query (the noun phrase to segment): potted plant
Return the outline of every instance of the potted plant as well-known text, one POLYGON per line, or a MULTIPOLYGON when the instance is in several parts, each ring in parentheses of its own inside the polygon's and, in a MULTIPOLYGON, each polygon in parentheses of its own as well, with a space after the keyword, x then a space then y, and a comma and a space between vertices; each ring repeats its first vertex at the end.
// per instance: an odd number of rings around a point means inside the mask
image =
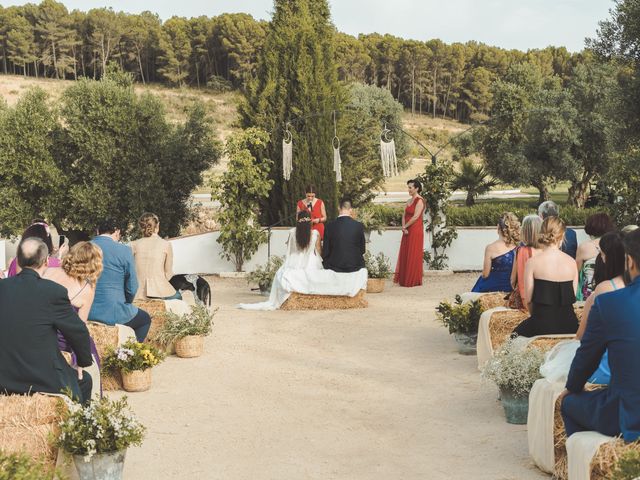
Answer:
POLYGON ((267 263, 263 266, 261 266, 249 274, 247 281, 251 284, 256 284, 259 286, 260 292, 263 296, 269 296, 273 279, 277 271, 284 264, 284 258, 277 256, 271 256, 267 263))
POLYGON ((460 295, 456 295, 454 304, 447 302, 441 302, 436 309, 436 317, 444 326, 448 328, 450 334, 453 334, 458 346, 459 353, 466 355, 475 354, 477 341, 479 320, 483 310, 479 300, 463 303, 460 295))
POLYGON ((487 363, 482 376, 496 383, 500 391, 500 397, 508 423, 517 424, 526 424, 528 412, 528 399, 530 391, 535 381, 542 377, 540 373, 540 367, 544 361, 544 354, 539 348, 526 348, 526 339, 509 339, 487 363))
POLYGON ((364 256, 365 266, 368 272, 367 289, 367 293, 381 293, 384 289, 386 279, 390 277, 392 273, 388 257, 387 257, 381 252, 374 257, 371 253, 367 251, 364 256))
POLYGON ((196 305, 191 307, 191 313, 184 315, 178 315, 170 313, 166 313, 166 319, 161 329, 156 335, 155 340, 161 345, 167 347, 175 342, 175 350, 178 357, 185 358, 197 357, 203 354, 204 342, 204 337, 211 334, 213 323, 213 317, 216 311, 210 312, 205 305, 196 305))
POLYGON ((111 351, 107 354, 103 361, 103 367, 107 370, 120 370, 122 377, 124 389, 129 392, 147 391, 151 385, 151 368, 160 363, 164 359, 164 354, 151 344, 144 344, 131 339, 122 345, 111 351))
POLYGON ((357 220, 363 224, 365 233, 365 238, 367 243, 370 243, 370 236, 372 231, 376 231, 380 234, 382 233, 382 229, 386 226, 384 221, 377 212, 373 205, 369 204, 357 209, 357 220))
POLYGON ((7 453, 0 451, 0 480, 39 480, 55 478, 60 478, 55 470, 49 465, 45 463, 36 461, 23 453, 7 453))
POLYGON ((116 400, 104 397, 99 400, 94 400, 86 406, 72 405, 61 424, 61 432, 57 443, 64 451, 73 456, 74 461, 80 480, 119 480, 123 478, 123 472, 126 450, 130 445, 140 445, 144 436, 145 428, 131 415, 126 397, 116 400))

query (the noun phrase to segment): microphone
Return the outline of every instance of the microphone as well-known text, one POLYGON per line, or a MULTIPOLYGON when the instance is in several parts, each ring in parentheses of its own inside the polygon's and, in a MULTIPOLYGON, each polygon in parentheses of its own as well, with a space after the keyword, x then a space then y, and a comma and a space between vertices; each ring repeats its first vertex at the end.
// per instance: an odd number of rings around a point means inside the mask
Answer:
POLYGON ((312 203, 310 200, 307 205, 307 207, 309 211, 310 213, 312 209, 312 203))

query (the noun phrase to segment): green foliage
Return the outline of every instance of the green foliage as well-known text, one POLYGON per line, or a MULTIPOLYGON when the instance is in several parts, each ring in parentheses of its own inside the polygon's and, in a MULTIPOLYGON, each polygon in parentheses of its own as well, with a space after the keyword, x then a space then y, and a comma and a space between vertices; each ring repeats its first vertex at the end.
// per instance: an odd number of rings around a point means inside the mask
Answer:
POLYGON ((432 252, 424 251, 423 258, 431 270, 446 270, 448 257, 444 252, 457 237, 457 233, 441 214, 446 211, 451 193, 451 184, 454 176, 452 164, 441 161, 435 164, 430 164, 425 167, 425 172, 417 179, 421 181, 423 189, 421 195, 424 200, 429 219, 426 230, 431 237, 432 252))
POLYGON ((535 381, 543 377, 540 373, 540 367, 544 361, 544 354, 540 349, 534 348, 527 348, 521 338, 509 339, 494 355, 487 363, 482 373, 483 377, 493 381, 501 388, 511 390, 515 395, 520 396, 528 395, 535 381))
MULTIPOLYGON (((5 453, 0 450, 0 480, 52 480, 53 473, 50 467, 41 463, 35 461, 25 454, 19 453, 5 453)), ((62 478, 59 474, 53 478, 60 479, 62 478)))
POLYGON ((408 167, 408 154, 409 148, 407 137, 400 132, 402 121, 402 105, 396 101, 388 90, 370 85, 352 84, 348 90, 349 101, 338 118, 337 134, 340 139, 340 150, 342 162, 342 181, 338 185, 338 192, 340 197, 350 198, 355 206, 366 204, 374 198, 375 191, 383 189, 384 178, 380 161, 380 134, 383 122, 387 122, 395 143, 399 171, 408 167))
POLYGON ((357 210, 358 220, 361 220, 361 210, 365 210, 365 215, 369 216, 370 213, 372 217, 371 224, 378 227, 370 229, 372 230, 377 230, 378 228, 382 229, 384 227, 397 227, 402 225, 402 217, 404 213, 404 207, 394 205, 376 204, 372 203, 357 210))
POLYGON ((127 372, 145 370, 155 366, 164 360, 164 354, 151 344, 141 343, 131 339, 115 349, 109 351, 103 360, 102 366, 106 371, 121 370, 127 372))
POLYGON ((116 400, 110 400, 107 396, 94 400, 87 406, 76 405, 68 414, 62 423, 58 445, 71 455, 82 455, 88 462, 94 454, 117 452, 124 450, 130 446, 139 446, 144 438, 145 428, 130 412, 126 397, 116 400))
POLYGON ((257 269, 250 273, 247 279, 248 283, 257 284, 260 288, 261 291, 268 291, 271 287, 274 278, 277 271, 284 264, 284 258, 279 256, 271 256, 267 263, 263 266, 258 267, 257 269))
POLYGON ((229 137, 225 147, 225 154, 229 160, 227 168, 220 179, 214 179, 212 183, 212 198, 219 201, 221 205, 219 220, 221 227, 220 234, 217 241, 223 246, 222 256, 233 262, 237 272, 242 271, 243 265, 257 250, 260 244, 266 241, 266 234, 260 226, 255 206, 268 197, 274 181, 269 178, 272 162, 264 157, 257 159, 251 152, 264 152, 269 142, 268 133, 256 128, 250 128, 229 137))
POLYGON ((614 471, 611 477, 611 480, 635 480, 640 477, 640 451, 635 449, 627 451, 619 458, 614 471))
POLYGON ((454 303, 443 301, 436 308, 436 319, 448 329, 450 334, 456 333, 471 334, 477 333, 479 324, 480 317, 483 311, 480 302, 476 300, 474 301, 463 303, 460 295, 456 295, 454 303))
POLYGON ((498 183, 494 180, 489 178, 489 174, 483 165, 475 165, 472 160, 467 158, 460 161, 460 171, 455 173, 454 179, 450 187, 455 190, 463 190, 467 191, 466 205, 471 206, 475 204, 475 200, 478 196, 488 192, 498 183))
POLYGON ((374 257, 368 250, 364 256, 365 268, 367 269, 369 278, 380 279, 386 279, 391 277, 392 273, 390 262, 388 257, 386 257, 381 251, 374 257))
POLYGON ((369 232, 376 231, 380 234, 387 225, 380 209, 376 208, 378 206, 373 204, 369 204, 357 209, 357 220, 364 225, 364 230, 369 232))
POLYGON ((216 311, 210 312, 205 305, 197 305, 191 306, 191 311, 189 314, 179 315, 169 312, 165 313, 165 321, 153 340, 157 342, 161 345, 168 346, 173 342, 187 336, 207 336, 211 334, 213 325, 213 318, 216 311))
MULTIPOLYGON (((450 226, 496 226, 501 215, 506 211, 512 212, 520 219, 527 215, 537 213, 537 209, 532 206, 527 206, 523 204, 499 203, 482 203, 469 207, 465 207, 449 206, 446 211, 447 221, 450 226)), ((604 208, 589 208, 583 209, 564 205, 561 209, 561 217, 568 226, 582 226, 586 223, 586 218, 595 213, 606 211, 604 208)))
POLYGON ((258 127, 270 133, 264 156, 276 162, 268 174, 273 184, 271 195, 263 200, 264 220, 270 224, 277 222, 292 223, 297 201, 303 198, 306 184, 314 184, 325 203, 328 216, 333 218, 337 209, 338 194, 335 177, 331 144, 334 133, 331 112, 346 101, 345 91, 338 82, 334 54, 334 41, 335 29, 331 23, 327 0, 275 0, 274 11, 265 42, 260 54, 257 74, 248 89, 246 101, 240 109, 242 127, 258 127), (282 148, 283 128, 290 120, 293 139, 293 172, 289 181, 284 180, 282 172, 282 148))

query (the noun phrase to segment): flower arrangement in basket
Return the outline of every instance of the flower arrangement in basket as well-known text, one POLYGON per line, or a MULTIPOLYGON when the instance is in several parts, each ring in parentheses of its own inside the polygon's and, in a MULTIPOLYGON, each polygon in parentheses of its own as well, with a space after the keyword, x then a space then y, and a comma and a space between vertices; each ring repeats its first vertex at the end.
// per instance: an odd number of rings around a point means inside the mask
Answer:
POLYGON ((73 456, 80 480, 99 478, 120 479, 123 471, 126 449, 132 445, 136 446, 141 444, 145 433, 145 428, 130 412, 126 397, 114 401, 104 397, 85 406, 73 404, 67 412, 60 424, 61 430, 57 443, 64 451, 73 456), (99 472, 108 472, 113 476, 101 476, 99 472))
POLYGON ((166 313, 166 319, 161 329, 157 334, 155 339, 159 344, 167 347, 175 342, 175 347, 176 353, 179 357, 186 358, 196 357, 202 355, 204 344, 204 337, 210 335, 212 331, 213 320, 216 310, 210 311, 205 305, 196 305, 191 307, 191 313, 184 315, 178 315, 171 313, 166 313))
POLYGON ((269 295, 274 276, 278 270, 284 263, 284 258, 279 256, 271 256, 268 262, 263 266, 259 267, 248 275, 247 280, 249 284, 258 284, 260 291, 263 295, 269 295))
POLYGON ((130 392, 145 391, 149 389, 151 385, 151 368, 159 364, 164 358, 164 354, 151 344, 141 343, 131 339, 122 345, 110 351, 103 360, 103 368, 107 370, 120 370, 122 376, 124 389, 130 392))
POLYGON ((499 387, 501 400, 509 423, 523 424, 527 422, 528 402, 528 397, 534 383, 541 378, 540 368, 544 361, 544 353, 538 348, 526 348, 528 339, 524 338, 515 338, 507 341, 502 346, 487 363, 482 373, 483 377, 493 381, 499 387))
POLYGON ((365 267, 368 273, 367 293, 381 293, 384 289, 385 279, 390 278, 392 274, 389 258, 387 257, 380 251, 375 257, 369 252, 367 251, 364 256, 365 267))

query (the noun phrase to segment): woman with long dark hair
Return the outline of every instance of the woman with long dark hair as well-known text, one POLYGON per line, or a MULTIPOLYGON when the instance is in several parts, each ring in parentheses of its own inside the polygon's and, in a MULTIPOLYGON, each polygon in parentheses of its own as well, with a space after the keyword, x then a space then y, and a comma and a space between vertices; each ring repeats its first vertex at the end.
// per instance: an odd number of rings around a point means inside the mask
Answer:
POLYGON ((311 229, 318 231, 321 240, 323 239, 325 226, 324 223, 327 219, 326 209, 323 201, 319 198, 317 198, 317 190, 315 186, 310 184, 305 187, 305 198, 298 201, 297 204, 297 213, 304 211, 308 212, 310 215, 310 221, 311 229))

